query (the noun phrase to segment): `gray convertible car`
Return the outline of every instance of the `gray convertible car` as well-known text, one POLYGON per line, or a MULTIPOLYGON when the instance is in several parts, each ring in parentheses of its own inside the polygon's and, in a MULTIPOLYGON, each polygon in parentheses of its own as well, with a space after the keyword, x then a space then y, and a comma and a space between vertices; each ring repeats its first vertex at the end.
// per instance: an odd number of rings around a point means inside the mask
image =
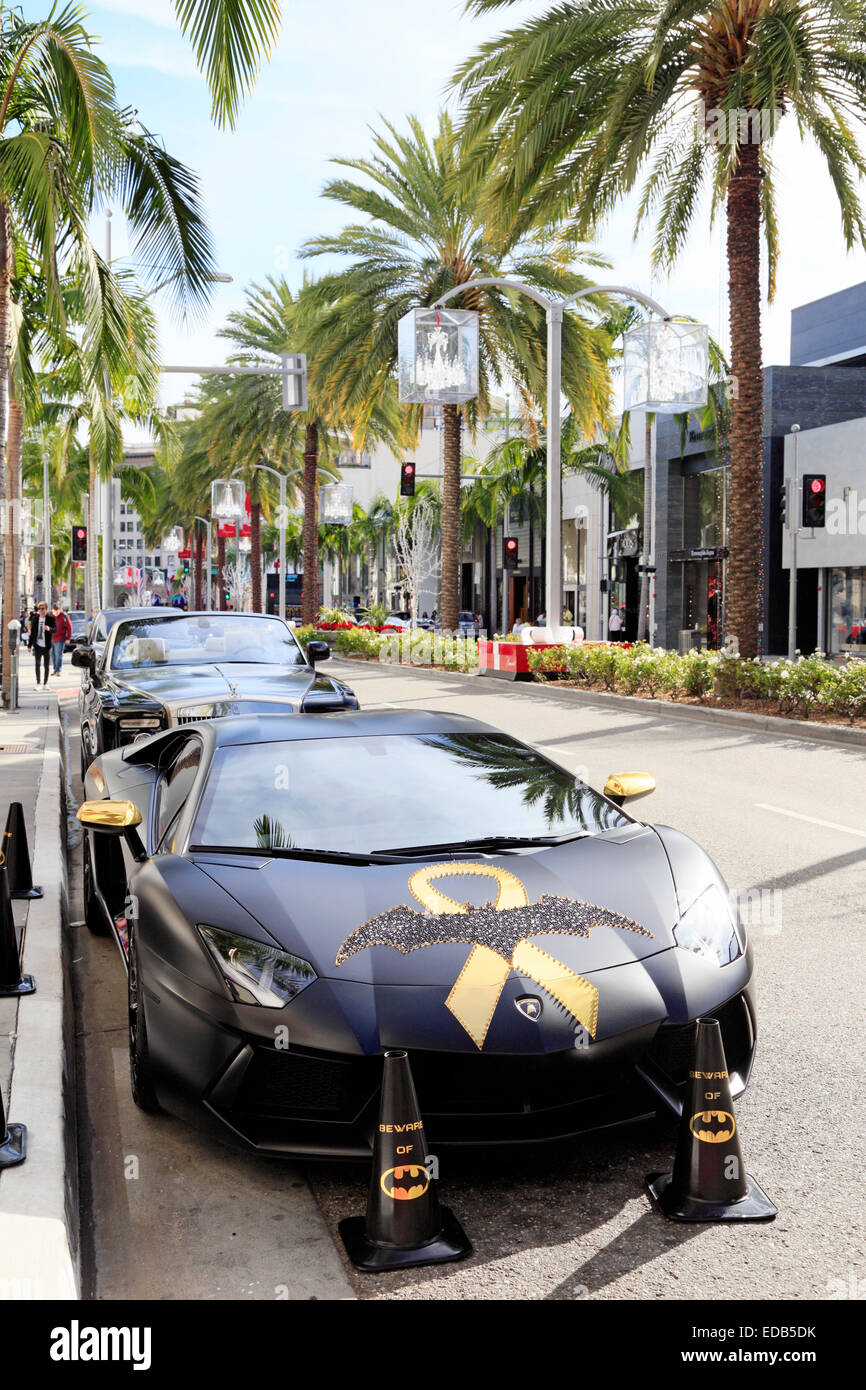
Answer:
POLYGON ((85 671, 79 696, 82 774, 98 754, 123 746, 157 730, 226 715, 357 709, 359 704, 352 690, 339 680, 319 675, 315 667, 331 655, 327 643, 313 641, 304 652, 292 630, 277 617, 229 612, 184 613, 153 609, 136 611, 109 626, 101 651, 88 644, 77 644, 71 662, 85 671))

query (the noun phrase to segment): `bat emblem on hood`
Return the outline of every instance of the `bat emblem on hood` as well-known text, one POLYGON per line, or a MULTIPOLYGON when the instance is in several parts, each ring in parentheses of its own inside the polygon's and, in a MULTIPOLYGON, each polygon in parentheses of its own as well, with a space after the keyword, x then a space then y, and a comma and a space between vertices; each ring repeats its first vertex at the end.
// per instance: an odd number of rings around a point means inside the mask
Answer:
POLYGON ((535 981, 595 1037, 599 994, 591 983, 530 941, 530 937, 545 933, 588 937, 593 927, 607 925, 652 937, 652 933, 634 920, 588 902, 544 895, 533 905, 521 880, 508 870, 475 862, 453 862, 424 866, 409 877, 408 888, 427 913, 402 904, 372 918, 350 934, 337 952, 336 965, 340 966, 357 953, 371 946, 388 946, 405 954, 435 944, 464 942, 473 946, 445 1004, 481 1049, 500 996, 512 967, 535 981), (496 900, 481 907, 456 901, 434 886, 437 879, 465 875, 492 878, 497 884, 496 900))

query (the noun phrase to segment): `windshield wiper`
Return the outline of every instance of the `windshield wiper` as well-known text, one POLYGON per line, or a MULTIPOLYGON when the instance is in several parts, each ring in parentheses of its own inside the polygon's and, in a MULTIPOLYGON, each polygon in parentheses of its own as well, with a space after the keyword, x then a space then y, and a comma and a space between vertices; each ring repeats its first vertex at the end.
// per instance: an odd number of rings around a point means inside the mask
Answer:
POLYGON ((211 854, 209 853, 244 855, 256 857, 270 857, 293 858, 327 862, 343 862, 358 865, 365 865, 373 863, 398 863, 403 855, 392 855, 387 852, 355 852, 287 846, 271 847, 262 847, 194 844, 189 846, 189 853, 211 854))
POLYGON ((433 853, 445 853, 456 851, 511 849, 518 846, 537 845, 555 845, 590 836, 593 832, 586 830, 578 830, 555 835, 522 835, 515 836, 503 835, 472 838, 467 840, 378 850, 373 853, 380 855, 410 857, 433 853))

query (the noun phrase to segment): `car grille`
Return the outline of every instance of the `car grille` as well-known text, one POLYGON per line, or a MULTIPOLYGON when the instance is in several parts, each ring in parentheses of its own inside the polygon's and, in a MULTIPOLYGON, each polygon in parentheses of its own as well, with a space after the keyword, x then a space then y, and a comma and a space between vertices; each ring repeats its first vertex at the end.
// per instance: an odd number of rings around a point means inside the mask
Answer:
POLYGON ((380 1066, 377 1059, 329 1059, 306 1054, 257 1048, 244 1075, 233 1109, 242 1114, 274 1118, 290 1118, 306 1115, 335 1119, 353 1119, 377 1089, 380 1066))
MULTIPOLYGON (((748 1073, 754 1042, 752 1023, 744 997, 737 996, 709 1015, 719 1020, 728 1072, 748 1073)), ((694 1055, 695 1023, 683 1025, 663 1025, 658 1031, 648 1054, 648 1060, 659 1068, 671 1082, 678 1086, 685 1085, 694 1055)))

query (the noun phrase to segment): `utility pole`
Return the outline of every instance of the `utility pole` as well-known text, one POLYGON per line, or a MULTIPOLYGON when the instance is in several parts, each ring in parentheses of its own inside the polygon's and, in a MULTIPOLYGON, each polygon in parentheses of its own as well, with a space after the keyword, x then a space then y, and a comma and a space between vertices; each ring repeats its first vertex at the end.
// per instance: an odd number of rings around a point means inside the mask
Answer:
POLYGON ((798 445, 799 424, 794 424, 790 427, 793 438, 793 471, 787 511, 787 520, 791 543, 789 594, 788 639, 788 659, 793 662, 795 658, 797 627, 797 546, 800 515, 799 490, 798 445))

